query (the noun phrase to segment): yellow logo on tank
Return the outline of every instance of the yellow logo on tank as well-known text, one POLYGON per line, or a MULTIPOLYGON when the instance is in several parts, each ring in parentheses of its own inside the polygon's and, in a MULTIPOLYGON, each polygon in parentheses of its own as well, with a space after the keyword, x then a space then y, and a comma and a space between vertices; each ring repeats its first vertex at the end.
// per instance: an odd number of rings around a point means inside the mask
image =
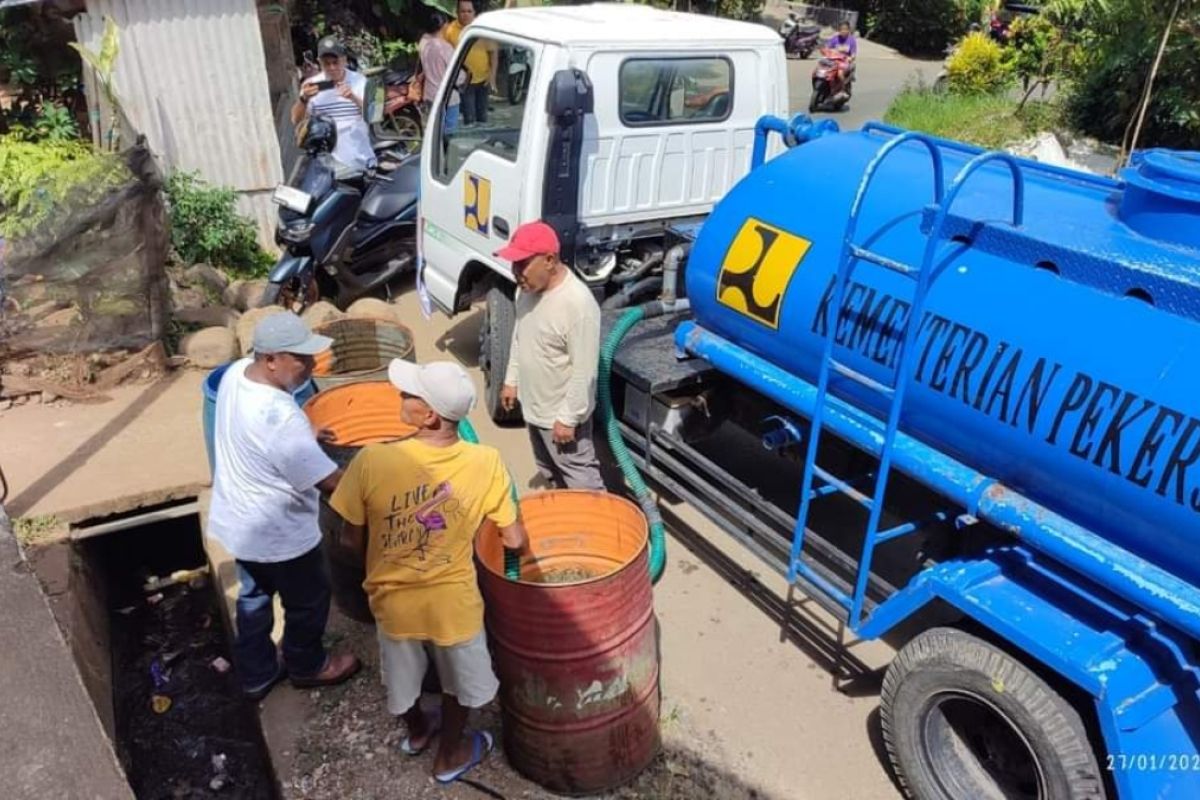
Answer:
POLYGON ((773 329, 778 329, 782 301, 792 276, 811 247, 812 242, 754 218, 748 218, 727 250, 717 282, 717 300, 722 304, 773 329))
POLYGON ((487 236, 489 232, 490 208, 490 180, 467 171, 464 182, 464 224, 467 229, 487 236))

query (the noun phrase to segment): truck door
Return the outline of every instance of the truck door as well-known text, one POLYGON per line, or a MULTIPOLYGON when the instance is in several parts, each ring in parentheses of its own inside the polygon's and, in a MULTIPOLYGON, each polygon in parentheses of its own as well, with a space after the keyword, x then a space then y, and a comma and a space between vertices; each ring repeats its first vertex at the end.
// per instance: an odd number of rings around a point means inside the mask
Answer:
POLYGON ((526 143, 538 112, 528 98, 543 47, 534 43, 505 41, 485 31, 472 36, 469 29, 445 80, 460 74, 459 87, 471 81, 467 61, 478 49, 484 51, 495 68, 496 85, 489 93, 487 120, 467 124, 461 109, 463 92, 441 90, 422 158, 422 245, 425 262, 424 279, 433 300, 447 312, 454 312, 460 273, 472 259, 508 275, 510 267, 495 260, 491 255, 506 243, 512 231, 521 221, 521 202, 532 181, 540 187, 541 170, 531 162, 533 148, 526 143))

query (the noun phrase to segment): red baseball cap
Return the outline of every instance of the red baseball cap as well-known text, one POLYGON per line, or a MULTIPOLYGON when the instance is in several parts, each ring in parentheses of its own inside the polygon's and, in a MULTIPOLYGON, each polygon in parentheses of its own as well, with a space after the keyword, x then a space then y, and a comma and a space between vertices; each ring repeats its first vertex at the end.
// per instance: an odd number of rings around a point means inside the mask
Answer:
POLYGON ((514 232, 506 246, 493 254, 497 257, 512 262, 519 262, 538 255, 559 255, 561 249, 558 236, 551 226, 541 221, 534 221, 519 226, 514 232))

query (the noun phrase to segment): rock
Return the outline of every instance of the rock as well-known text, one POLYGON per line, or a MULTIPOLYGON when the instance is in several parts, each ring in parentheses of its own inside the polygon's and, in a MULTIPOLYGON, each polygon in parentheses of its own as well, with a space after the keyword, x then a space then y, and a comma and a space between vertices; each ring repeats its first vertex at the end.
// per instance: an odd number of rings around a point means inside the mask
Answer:
POLYGON ((347 315, 354 318, 379 319, 397 323, 401 322, 399 307, 377 298, 362 298, 353 303, 347 310, 347 315))
POLYGON ((54 394, 53 392, 44 390, 41 394, 41 404, 49 404, 54 402, 58 399, 58 395, 54 394))
POLYGON ((191 310, 207 307, 210 298, 203 289, 180 286, 171 290, 171 299, 172 309, 176 311, 191 310))
POLYGON ((225 306, 241 310, 238 306, 238 300, 241 292, 246 282, 239 279, 231 282, 222 293, 222 301, 225 306))
POLYGON ((190 267, 184 272, 183 276, 188 285, 199 288, 205 288, 220 296, 229 285, 230 281, 224 273, 209 264, 200 263, 190 267))
POLYGON ((318 301, 305 310, 301 316, 310 329, 314 330, 325 323, 344 318, 346 314, 337 309, 333 304, 326 301, 318 301))
POLYGON ((243 312, 257 308, 268 285, 268 281, 264 280, 245 281, 236 280, 227 287, 221 296, 225 305, 243 312))
POLYGON ((235 359, 238 354, 238 342, 234 332, 224 327, 209 327, 185 336, 180 343, 180 354, 188 358, 193 365, 202 368, 214 368, 235 359))
POLYGON ((13 400, 9 398, 0 399, 0 411, 4 411, 10 409, 13 405, 13 400))
POLYGON ((241 315, 238 311, 222 306, 210 306, 201 308, 186 309, 175 312, 174 317, 180 322, 192 325, 199 325, 207 327, 235 327, 241 315))
POLYGON ((236 336, 240 349, 240 353, 244 355, 250 352, 254 329, 264 317, 279 313, 285 313, 284 309, 278 306, 263 308, 254 308, 245 312, 238 321, 236 327, 236 336))

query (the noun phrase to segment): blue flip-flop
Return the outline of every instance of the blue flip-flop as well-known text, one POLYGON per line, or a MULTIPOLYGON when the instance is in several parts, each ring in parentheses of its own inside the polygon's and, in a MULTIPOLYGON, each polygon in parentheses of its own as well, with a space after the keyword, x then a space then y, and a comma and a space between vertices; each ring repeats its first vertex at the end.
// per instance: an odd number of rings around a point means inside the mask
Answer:
POLYGON ((412 744, 412 739, 411 735, 405 736, 400 745, 401 751, 407 755, 412 756, 418 756, 424 753, 432 745, 440 731, 442 715, 440 709, 438 709, 426 716, 428 731, 424 746, 416 749, 412 744))
POLYGON ((480 764, 492 750, 494 745, 494 740, 491 734, 485 731, 474 731, 472 742, 472 757, 466 764, 448 772, 435 774, 435 779, 438 783, 447 784, 454 782, 460 779, 469 771, 480 764))

